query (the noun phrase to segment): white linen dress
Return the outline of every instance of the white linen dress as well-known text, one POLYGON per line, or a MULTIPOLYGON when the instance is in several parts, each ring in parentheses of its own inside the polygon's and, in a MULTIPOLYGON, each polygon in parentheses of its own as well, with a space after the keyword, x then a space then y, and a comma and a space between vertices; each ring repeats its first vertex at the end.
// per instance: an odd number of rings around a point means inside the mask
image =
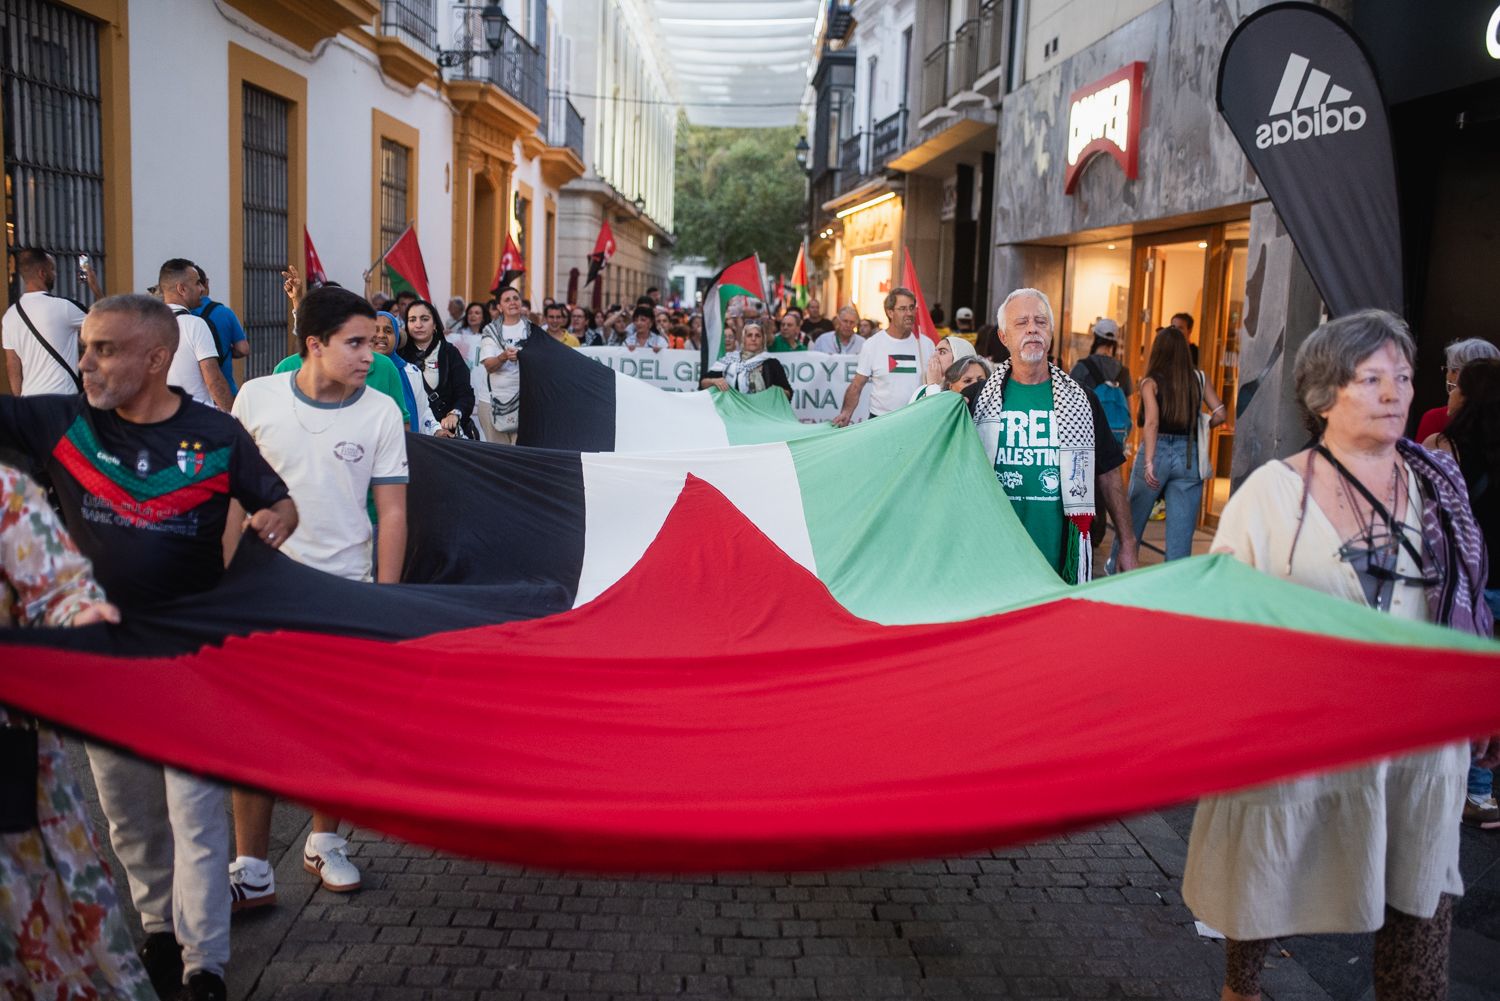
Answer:
MULTIPOLYGON (((1459 867, 1459 827, 1470 749, 1465 742, 1199 800, 1194 819, 1183 886, 1184 901, 1199 919, 1234 940, 1249 941, 1303 934, 1372 932, 1383 925, 1385 906, 1424 919, 1434 915, 1441 895, 1463 893, 1459 867)), ((1254 472, 1225 505, 1213 546, 1264 572, 1363 605, 1366 600, 1356 570, 1337 555, 1343 543, 1329 519, 1310 496, 1300 536, 1293 551, 1303 493, 1302 477, 1283 462, 1273 460, 1254 472)), ((1389 615, 1426 621, 1429 617, 1422 586, 1396 581, 1389 615)), ((1409 473, 1407 523, 1420 538, 1421 500, 1414 475, 1409 473)), ((1397 567, 1402 575, 1417 577, 1420 571, 1403 547, 1397 567)), ((1245 740, 1275 740, 1275 734, 1245 734, 1245 740)))

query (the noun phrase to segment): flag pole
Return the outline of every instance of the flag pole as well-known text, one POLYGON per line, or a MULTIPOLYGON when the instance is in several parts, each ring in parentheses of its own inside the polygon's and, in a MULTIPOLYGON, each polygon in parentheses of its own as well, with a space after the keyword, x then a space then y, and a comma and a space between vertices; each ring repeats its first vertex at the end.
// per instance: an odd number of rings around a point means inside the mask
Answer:
POLYGON ((405 237, 406 233, 412 230, 414 222, 409 222, 407 226, 390 245, 386 247, 364 272, 362 276, 365 284, 366 298, 368 298, 370 293, 371 278, 377 268, 383 264, 390 250, 405 237))

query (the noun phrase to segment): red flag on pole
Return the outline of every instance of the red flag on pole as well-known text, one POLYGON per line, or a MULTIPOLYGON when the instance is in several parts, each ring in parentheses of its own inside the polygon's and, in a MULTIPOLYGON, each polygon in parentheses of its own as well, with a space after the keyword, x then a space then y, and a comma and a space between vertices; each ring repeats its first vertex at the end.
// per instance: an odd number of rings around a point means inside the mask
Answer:
POLYGON ((325 284, 328 280, 325 270, 321 262, 307 228, 304 228, 305 268, 304 266, 305 286, 309 289, 325 284))
POLYGON ((507 234, 504 246, 492 287, 491 292, 497 295, 500 289, 510 284, 527 270, 520 250, 511 235, 507 234))
POLYGON ((409 226, 384 255, 383 262, 394 295, 408 288, 421 298, 430 302, 429 282, 414 227, 409 226))
POLYGON ((917 309, 916 332, 936 342, 938 338, 935 325, 932 319, 916 274, 909 250, 903 245, 903 262, 902 285, 915 293, 917 309))
POLYGON ((613 255, 616 249, 616 245, 609 222, 605 219, 601 226, 594 250, 589 256, 589 273, 585 284, 593 283, 613 255))

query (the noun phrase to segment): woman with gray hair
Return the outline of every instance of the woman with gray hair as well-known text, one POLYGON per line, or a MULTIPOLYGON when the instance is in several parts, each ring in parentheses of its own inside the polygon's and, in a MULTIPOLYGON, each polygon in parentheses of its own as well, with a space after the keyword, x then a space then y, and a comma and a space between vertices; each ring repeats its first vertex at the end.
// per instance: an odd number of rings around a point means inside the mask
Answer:
MULTIPOLYGON (((1450 343, 1445 349, 1445 394, 1450 397, 1457 384, 1460 371, 1469 362, 1482 359, 1500 359, 1500 348, 1481 338, 1467 338, 1450 343)), ((1423 412, 1413 441, 1424 442, 1433 435, 1443 433, 1451 416, 1450 407, 1446 404, 1423 412)))
POLYGON ((960 357, 947 366, 938 382, 925 385, 919 388, 913 395, 910 402, 914 402, 946 391, 961 392, 970 386, 987 379, 992 373, 992 368, 988 360, 973 354, 972 349, 968 355, 960 357))
MULTIPOLYGON (((1447 997, 1447 953, 1454 898, 1463 892, 1458 865, 1458 823, 1469 761, 1500 761, 1500 737, 1491 737, 1200 800, 1194 820, 1183 887, 1184 900, 1200 919, 1227 935, 1225 999, 1255 998, 1270 939, 1306 933, 1376 933, 1374 976, 1376 998, 1412 1001, 1447 997)), ((1268 574, 1409 620, 1429 621, 1479 635, 1490 635, 1493 623, 1483 595, 1487 572, 1484 544, 1469 505, 1462 475, 1451 456, 1428 451, 1401 438, 1411 400, 1414 345, 1400 318, 1370 309, 1331 321, 1312 334, 1295 357, 1295 387, 1316 445, 1285 460, 1265 463, 1229 498, 1212 547, 1268 574)))

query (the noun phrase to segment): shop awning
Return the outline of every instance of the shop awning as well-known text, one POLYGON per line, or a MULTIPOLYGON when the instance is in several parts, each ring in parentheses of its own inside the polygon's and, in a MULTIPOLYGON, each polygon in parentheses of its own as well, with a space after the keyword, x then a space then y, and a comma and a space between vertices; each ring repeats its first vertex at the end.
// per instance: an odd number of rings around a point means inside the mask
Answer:
POLYGON ((698 125, 745 127, 787 126, 796 123, 808 84, 808 70, 820 8, 819 0, 717 0, 711 4, 695 0, 651 0, 648 7, 657 24, 663 72, 668 76, 689 120, 698 125))

